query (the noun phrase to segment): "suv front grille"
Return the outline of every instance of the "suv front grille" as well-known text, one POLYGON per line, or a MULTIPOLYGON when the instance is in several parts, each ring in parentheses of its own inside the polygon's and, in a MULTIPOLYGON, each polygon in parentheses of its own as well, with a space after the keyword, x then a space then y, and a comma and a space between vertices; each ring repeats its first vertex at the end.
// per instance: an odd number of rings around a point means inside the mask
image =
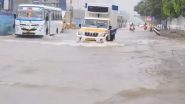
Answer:
POLYGON ((95 33, 85 32, 85 36, 87 36, 98 37, 98 33, 95 33))

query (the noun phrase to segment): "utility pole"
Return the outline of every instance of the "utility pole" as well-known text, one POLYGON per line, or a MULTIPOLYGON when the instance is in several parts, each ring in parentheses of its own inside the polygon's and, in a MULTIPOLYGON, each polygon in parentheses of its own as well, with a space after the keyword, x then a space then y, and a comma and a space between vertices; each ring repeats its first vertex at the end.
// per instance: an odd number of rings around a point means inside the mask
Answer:
POLYGON ((74 1, 70 0, 70 28, 72 25, 72 17, 73 13, 72 2, 74 1))
POLYGON ((146 0, 144 0, 145 10, 144 9, 145 20, 145 24, 147 20, 146 19, 147 14, 146 13, 146 0))
MULTIPOLYGON (((160 21, 160 28, 163 29, 162 26, 163 26, 162 23, 163 11, 163 4, 162 0, 161 1, 161 8, 160 21)), ((165 21, 167 22, 167 20, 165 21)), ((167 24, 168 23, 166 23, 166 24, 167 24)))

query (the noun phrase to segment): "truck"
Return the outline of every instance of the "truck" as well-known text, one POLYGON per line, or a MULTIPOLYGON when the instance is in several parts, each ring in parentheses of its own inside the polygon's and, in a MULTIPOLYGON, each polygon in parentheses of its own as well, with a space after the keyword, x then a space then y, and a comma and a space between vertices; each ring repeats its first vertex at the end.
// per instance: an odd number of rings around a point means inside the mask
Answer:
POLYGON ((85 17, 83 23, 79 26, 80 28, 78 32, 77 33, 77 42, 83 41, 90 40, 103 43, 103 42, 108 41, 113 41, 115 40, 115 36, 118 28, 117 18, 118 20, 118 6, 116 5, 92 4, 86 4, 85 15, 85 17))

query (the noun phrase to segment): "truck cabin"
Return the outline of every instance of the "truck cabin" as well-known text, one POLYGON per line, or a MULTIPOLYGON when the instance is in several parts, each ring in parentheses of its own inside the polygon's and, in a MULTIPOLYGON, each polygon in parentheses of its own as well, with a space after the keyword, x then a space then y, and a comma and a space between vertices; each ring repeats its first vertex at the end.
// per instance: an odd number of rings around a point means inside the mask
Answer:
POLYGON ((108 29, 109 27, 109 20, 107 19, 95 19, 89 18, 84 20, 84 24, 81 26, 84 27, 97 28, 101 28, 108 29))

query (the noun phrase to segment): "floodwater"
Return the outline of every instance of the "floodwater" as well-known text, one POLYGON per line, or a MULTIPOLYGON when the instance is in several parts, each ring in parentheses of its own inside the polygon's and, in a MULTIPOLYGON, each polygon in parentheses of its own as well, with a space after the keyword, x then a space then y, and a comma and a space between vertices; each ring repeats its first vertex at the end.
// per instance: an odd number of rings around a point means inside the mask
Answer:
POLYGON ((75 34, 76 30, 71 30, 64 34, 53 37, 44 37, 43 39, 37 38, 16 38, 15 36, 1 37, 0 42, 0 101, 4 104, 81 104, 163 104, 185 104, 185 83, 185 66, 184 68, 185 60, 185 45, 183 40, 173 39, 169 39, 164 37, 160 37, 152 33, 138 29, 134 32, 131 32, 126 29, 120 29, 118 32, 116 41, 111 43, 107 42, 102 44, 101 43, 89 42, 75 43, 75 34))

